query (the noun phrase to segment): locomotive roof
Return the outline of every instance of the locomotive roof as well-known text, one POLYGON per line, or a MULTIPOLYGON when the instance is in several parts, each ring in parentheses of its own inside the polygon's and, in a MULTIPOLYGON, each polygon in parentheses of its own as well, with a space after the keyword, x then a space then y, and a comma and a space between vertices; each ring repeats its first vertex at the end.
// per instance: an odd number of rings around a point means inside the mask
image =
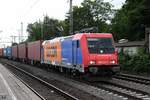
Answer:
POLYGON ((51 40, 47 40, 43 41, 42 45, 45 45, 47 43, 52 43, 60 41, 63 37, 58 37, 56 38, 55 38, 51 40))
POLYGON ((81 38, 85 36, 86 37, 112 37, 112 34, 110 33, 77 33, 79 34, 75 34, 73 39, 76 40, 81 38))
POLYGON ((110 33, 77 33, 77 34, 63 37, 58 37, 51 40, 47 40, 43 41, 42 45, 46 44, 47 43, 52 43, 65 40, 66 39, 71 39, 76 40, 80 39, 85 36, 86 37, 112 37, 112 34, 110 33))

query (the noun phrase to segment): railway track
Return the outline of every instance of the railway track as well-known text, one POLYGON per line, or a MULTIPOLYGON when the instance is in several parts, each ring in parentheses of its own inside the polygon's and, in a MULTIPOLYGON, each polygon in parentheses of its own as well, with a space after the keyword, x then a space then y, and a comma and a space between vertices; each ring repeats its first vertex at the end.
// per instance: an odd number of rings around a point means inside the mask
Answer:
MULTIPOLYGON (((112 95, 122 98, 118 100, 150 100, 150 94, 146 92, 140 90, 134 89, 128 87, 122 86, 124 85, 119 85, 116 83, 114 83, 106 81, 102 81, 100 82, 94 82, 90 83, 92 82, 86 83, 88 84, 95 87, 99 89, 99 91, 103 91, 107 93, 108 94, 114 94, 112 95)), ((24 74, 24 70, 22 69, 18 68, 14 65, 10 64, 10 66, 12 66, 16 68, 18 69, 16 70, 20 69, 18 70, 22 72, 22 70, 23 70, 23 72, 24 74)), ((67 97, 64 98, 67 98, 69 100, 78 100, 78 98, 72 99, 71 99, 67 97)), ((60 94, 63 95, 65 94, 60 94)))
POLYGON ((94 86, 100 88, 102 88, 109 91, 111 94, 111 92, 122 96, 124 97, 124 100, 150 100, 150 94, 146 92, 139 90, 138 90, 131 88, 127 87, 114 83, 107 81, 103 81, 101 82, 96 82, 92 84, 94 86))
MULTIPOLYGON (((103 90, 101 91, 105 91, 109 93, 107 94, 114 94, 116 96, 118 95, 120 97, 124 100, 150 100, 150 93, 137 89, 132 88, 118 84, 117 82, 114 82, 110 80, 103 81, 105 80, 99 81, 100 80, 96 81, 90 81, 86 82, 85 80, 80 82, 83 82, 92 86, 93 86, 98 88, 103 90)), ((79 81, 81 80, 77 80, 79 81)))
POLYGON ((35 90, 24 81, 16 75, 13 73, 12 74, 16 77, 24 84, 32 91, 42 100, 47 100, 42 96, 35 90))
MULTIPOLYGON (((5 64, 7 64, 7 65, 12 67, 21 72, 29 76, 30 77, 31 77, 36 80, 38 81, 47 87, 51 89, 54 89, 52 90, 56 92, 65 98, 67 100, 79 100, 79 99, 68 93, 57 87, 56 87, 53 85, 35 76, 30 73, 29 73, 26 71, 20 68, 19 68, 16 66, 10 63, 6 63, 6 61, 5 64)), ((35 93, 39 96, 41 96, 39 97, 43 100, 47 100, 43 98, 45 97, 43 97, 38 94, 38 92, 36 92, 36 91, 32 89, 29 85, 25 84, 31 89, 33 90, 31 91, 35 91, 33 92, 35 93)))
POLYGON ((134 82, 147 85, 150 85, 150 79, 142 77, 138 77, 134 75, 122 74, 120 74, 114 77, 115 78, 125 80, 134 82))

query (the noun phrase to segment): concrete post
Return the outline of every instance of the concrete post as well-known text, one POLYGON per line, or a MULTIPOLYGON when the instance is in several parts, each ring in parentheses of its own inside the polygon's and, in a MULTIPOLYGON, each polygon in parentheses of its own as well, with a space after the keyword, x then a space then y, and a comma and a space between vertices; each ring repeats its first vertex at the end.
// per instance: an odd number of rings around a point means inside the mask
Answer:
POLYGON ((150 27, 146 27, 148 28, 145 28, 145 37, 146 49, 147 49, 146 52, 147 50, 150 54, 150 27))

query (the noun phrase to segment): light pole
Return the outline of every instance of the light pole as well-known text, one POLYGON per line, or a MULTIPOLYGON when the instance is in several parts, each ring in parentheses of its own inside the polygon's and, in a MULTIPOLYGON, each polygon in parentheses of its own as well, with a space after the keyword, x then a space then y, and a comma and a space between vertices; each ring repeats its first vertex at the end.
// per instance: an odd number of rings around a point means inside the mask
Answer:
MULTIPOLYGON (((4 31, 0 30, 0 34, 1 33, 4 31)), ((0 42, 2 40, 0 37, 0 42)))
POLYGON ((21 42, 23 42, 23 22, 21 22, 21 33, 20 38, 21 36, 21 42))
POLYGON ((40 21, 41 31, 41 40, 44 40, 43 29, 43 23, 44 22, 40 21))
POLYGON ((69 33, 72 34, 73 34, 73 15, 72 4, 72 0, 70 0, 70 12, 69 10, 70 16, 70 24, 69 33))

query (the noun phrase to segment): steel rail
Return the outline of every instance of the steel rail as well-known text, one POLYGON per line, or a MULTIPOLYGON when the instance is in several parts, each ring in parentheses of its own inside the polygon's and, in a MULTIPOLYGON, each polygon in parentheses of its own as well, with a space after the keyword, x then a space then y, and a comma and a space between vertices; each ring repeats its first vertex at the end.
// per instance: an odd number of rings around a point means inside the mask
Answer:
POLYGON ((148 79, 134 76, 127 75, 121 74, 120 75, 114 76, 114 78, 119 79, 130 81, 142 84, 149 85, 150 85, 150 80, 148 79))
POLYGON ((14 65, 7 62, 6 64, 13 67, 18 70, 24 73, 33 78, 37 80, 48 87, 53 89, 59 93, 59 94, 63 96, 68 100, 79 100, 79 99, 70 94, 55 86, 37 77, 28 72, 27 72, 22 69, 21 69, 14 65))
MULTIPOLYGON (((98 84, 93 84, 93 86, 97 87, 97 88, 100 88, 117 94, 128 98, 129 100, 143 100, 142 98, 138 98, 139 97, 133 96, 126 93, 123 93, 124 92, 118 91, 118 90, 115 90, 108 87, 107 86, 106 84, 102 85, 98 83, 98 84), (98 84, 99 84, 99 85, 98 84), (105 85, 105 86, 104 86, 105 85)), ((113 85, 112 85, 113 86, 113 85)))

